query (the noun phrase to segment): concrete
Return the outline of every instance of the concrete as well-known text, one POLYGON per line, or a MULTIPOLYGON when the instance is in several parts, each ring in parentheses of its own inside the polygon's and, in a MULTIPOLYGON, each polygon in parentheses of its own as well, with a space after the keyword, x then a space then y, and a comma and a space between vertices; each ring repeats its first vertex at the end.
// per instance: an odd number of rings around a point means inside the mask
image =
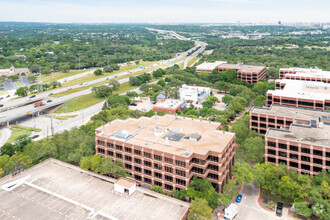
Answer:
POLYGON ((10 137, 11 135, 11 129, 7 128, 1 128, 0 131, 0 149, 2 145, 3 146, 10 137))

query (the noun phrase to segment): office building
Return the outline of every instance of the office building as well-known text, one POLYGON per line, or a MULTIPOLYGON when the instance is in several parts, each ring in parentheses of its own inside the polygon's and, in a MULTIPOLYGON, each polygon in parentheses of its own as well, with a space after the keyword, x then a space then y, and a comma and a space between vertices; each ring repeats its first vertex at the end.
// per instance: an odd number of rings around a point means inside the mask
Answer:
POLYGON ((196 67, 196 72, 202 72, 211 73, 214 69, 221 64, 228 63, 225 61, 221 61, 209 62, 205 61, 205 62, 201 64, 196 67))
POLYGON ((211 91, 209 87, 191 86, 185 85, 181 85, 183 86, 179 89, 180 99, 180 100, 187 101, 192 101, 196 103, 202 103, 209 95, 210 97, 210 91, 211 91))
POLYGON ((281 68, 279 71, 279 79, 298 80, 319 82, 330 83, 330 71, 324 71, 320 69, 314 68, 316 69, 298 68, 281 68))
POLYGON ((103 156, 108 156, 116 160, 120 159, 124 162, 126 171, 135 179, 138 184, 146 186, 157 185, 162 187, 168 192, 174 189, 187 189, 188 185, 192 182, 194 176, 209 179, 216 190, 220 191, 222 187, 230 178, 235 156, 235 134, 219 130, 221 124, 197 119, 178 117, 171 115, 166 115, 162 117, 156 116, 149 118, 144 117, 137 119, 115 120, 101 127, 96 129, 95 142, 96 153, 103 156))

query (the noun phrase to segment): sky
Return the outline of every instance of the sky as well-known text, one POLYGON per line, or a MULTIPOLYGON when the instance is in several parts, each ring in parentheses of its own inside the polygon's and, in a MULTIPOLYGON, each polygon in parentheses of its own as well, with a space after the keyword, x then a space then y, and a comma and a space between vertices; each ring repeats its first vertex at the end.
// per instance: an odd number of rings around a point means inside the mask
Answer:
POLYGON ((274 23, 278 21, 287 22, 330 22, 330 0, 55 0, 0 0, 0 21, 46 22, 63 23, 230 23, 238 21, 242 23, 250 22, 257 23, 274 23))

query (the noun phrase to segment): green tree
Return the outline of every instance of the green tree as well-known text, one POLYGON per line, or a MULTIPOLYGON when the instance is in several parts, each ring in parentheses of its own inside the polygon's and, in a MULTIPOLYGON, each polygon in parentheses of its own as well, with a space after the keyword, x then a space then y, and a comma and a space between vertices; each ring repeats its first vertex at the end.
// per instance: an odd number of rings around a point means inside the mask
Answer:
POLYGON ((109 87, 105 85, 103 85, 98 87, 94 87, 92 88, 92 92, 93 92, 97 95, 95 96, 102 97, 107 97, 112 94, 112 89, 109 87))
POLYGON ((62 65, 60 68, 60 70, 64 73, 68 73, 70 70, 70 65, 66 64, 67 65, 62 65))
POLYGON ((245 139, 238 149, 242 154, 242 156, 241 156, 243 160, 253 164, 259 161, 263 158, 265 151, 265 142, 263 138, 259 136, 254 136, 256 137, 249 137, 245 139))
POLYGON ((108 85, 113 87, 111 88, 114 90, 116 90, 120 87, 120 83, 116 80, 112 79, 113 80, 110 80, 108 85))
POLYGON ((218 101, 220 100, 216 97, 214 96, 210 96, 206 98, 206 101, 212 101, 210 102, 214 103, 218 101))
POLYGON ((213 106, 213 102, 211 101, 204 101, 202 104, 203 108, 212 108, 213 106))
POLYGON ((224 95, 222 98, 222 102, 228 105, 233 99, 234 101, 234 98, 232 96, 228 95, 224 95))
POLYGON ((205 199, 201 198, 197 198, 191 201, 190 208, 188 218, 190 220, 198 220, 211 219, 212 215, 212 210, 208 205, 207 201, 205 199))
POLYGON ((80 162, 80 167, 85 170, 89 170, 92 169, 91 158, 91 156, 87 156, 89 157, 83 157, 80 162))
POLYGON ((249 184, 253 181, 254 177, 254 175, 251 167, 248 163, 244 162, 238 163, 240 162, 235 162, 235 164, 233 167, 233 174, 236 178, 237 183, 242 186, 244 184, 248 185, 249 184))
POLYGON ((229 103, 228 108, 229 111, 239 112, 244 110, 244 108, 245 110, 244 105, 240 104, 242 103, 236 100, 233 100, 233 101, 229 103))
POLYGON ((28 87, 21 87, 17 89, 16 90, 15 95, 17 95, 23 97, 27 96, 29 89, 28 91, 28 87))
POLYGON ((130 91, 126 93, 127 96, 131 98, 134 98, 139 96, 137 92, 133 91, 130 91))
POLYGON ((236 197, 238 194, 238 189, 236 184, 234 180, 229 180, 227 184, 224 185, 222 191, 224 192, 220 194, 220 202, 225 205, 227 205, 231 203, 232 199, 236 197))
POLYGON ((41 72, 41 74, 46 75, 50 75, 51 73, 51 72, 49 68, 43 68, 41 72))
POLYGON ((5 143, 0 149, 0 155, 6 155, 4 154, 11 156, 15 154, 15 146, 10 143, 5 143))
POLYGON ((164 79, 159 79, 157 83, 159 85, 162 87, 163 87, 167 84, 166 83, 164 79))
POLYGON ((151 190, 157 192, 158 193, 165 194, 165 193, 162 187, 161 186, 153 185, 151 186, 151 190))
POLYGON ((95 75, 98 76, 103 74, 103 71, 100 69, 96 69, 94 72, 95 75))
POLYGON ((265 106, 265 102, 266 98, 264 95, 260 95, 258 96, 257 96, 254 102, 254 106, 262 107, 265 106))
POLYGON ((34 75, 28 75, 27 78, 29 81, 34 82, 36 81, 37 77, 34 75))
POLYGON ((99 155, 96 154, 92 156, 91 159, 91 168, 93 171, 98 173, 100 171, 100 167, 102 162, 102 157, 99 155))

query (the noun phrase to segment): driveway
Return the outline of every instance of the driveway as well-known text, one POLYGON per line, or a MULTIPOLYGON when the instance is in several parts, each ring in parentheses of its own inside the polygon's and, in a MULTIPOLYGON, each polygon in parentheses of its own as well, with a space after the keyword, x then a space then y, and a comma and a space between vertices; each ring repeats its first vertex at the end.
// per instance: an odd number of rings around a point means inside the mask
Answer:
POLYGON ((259 189, 258 185, 254 182, 248 185, 245 185, 241 191, 241 193, 243 197, 242 202, 238 204, 239 208, 238 214, 235 219, 236 220, 288 220, 295 219, 288 216, 288 209, 286 208, 283 209, 283 213, 282 217, 280 217, 276 216, 275 212, 267 211, 259 206, 258 203, 259 189))
POLYGON ((3 146, 10 137, 11 135, 11 130, 8 128, 2 127, 0 130, 0 149, 2 145, 3 146))

